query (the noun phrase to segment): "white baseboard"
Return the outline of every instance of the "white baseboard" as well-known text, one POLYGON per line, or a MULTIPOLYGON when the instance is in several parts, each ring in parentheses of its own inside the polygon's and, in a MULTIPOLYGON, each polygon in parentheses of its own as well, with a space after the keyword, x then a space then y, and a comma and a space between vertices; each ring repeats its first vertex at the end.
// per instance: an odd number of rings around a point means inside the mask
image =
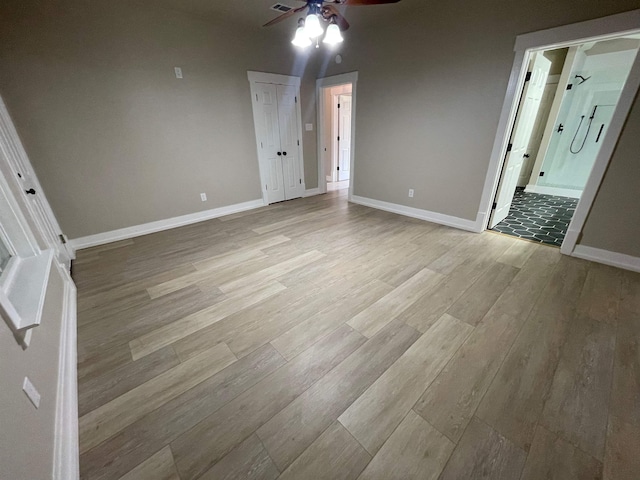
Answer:
POLYGON ((83 237, 70 240, 70 244, 73 250, 77 250, 114 242, 182 226, 257 208, 264 206, 264 201, 261 199, 251 201, 222 207, 148 223, 83 237))
POLYGON ((321 188, 312 188, 314 189, 309 189, 305 190, 303 197, 308 197, 317 195, 321 194, 320 189, 321 188))
POLYGON ((640 272, 640 257, 636 257, 628 255, 591 247, 582 245, 577 245, 571 254, 572 256, 600 263, 628 270, 636 272, 640 272))
POLYGON ((54 468, 52 478, 56 480, 79 480, 79 450, 77 368, 77 354, 76 331, 77 319, 76 304, 76 289, 67 272, 59 272, 65 279, 65 296, 63 304, 63 314, 60 341, 59 374, 58 383, 55 425, 54 468))
POLYGON ((420 219, 473 232, 477 232, 477 220, 470 220, 407 206, 391 203, 359 196, 353 195, 350 200, 354 203, 402 215, 420 219))
POLYGON ((528 184, 525 188, 525 192, 527 192, 566 197, 575 198, 579 199, 582 194, 582 190, 563 188, 551 187, 545 186, 528 184))

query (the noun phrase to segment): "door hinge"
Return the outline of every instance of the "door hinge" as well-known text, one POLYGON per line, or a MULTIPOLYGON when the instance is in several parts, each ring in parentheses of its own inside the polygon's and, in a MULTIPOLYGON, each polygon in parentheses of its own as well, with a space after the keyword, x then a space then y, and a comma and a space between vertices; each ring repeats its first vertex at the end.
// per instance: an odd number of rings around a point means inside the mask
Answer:
POLYGON ((63 234, 59 234, 59 238, 62 244, 66 244, 67 242, 67 241, 64 235, 63 234))
POLYGON ((572 88, 572 84, 568 84, 566 88, 566 90, 571 90, 572 88))
POLYGON ((268 190, 268 185, 265 185, 265 190, 268 190))
POLYGON ((525 79, 525 82, 530 81, 532 74, 532 72, 527 72, 525 79))
POLYGON ((261 148, 265 148, 263 146, 263 142, 260 142, 261 146, 261 148))
POLYGON ((544 176, 544 172, 542 170, 539 174, 540 177, 544 176))
POLYGON ((340 136, 339 137, 338 135, 337 140, 340 141, 340 136))
POLYGON ((338 172, 340 169, 338 165, 337 170, 338 172))
POLYGON ((497 203, 494 202, 492 205, 492 210, 495 210, 497 206, 497 203))
POLYGON ((300 146, 300 142, 301 141, 297 140, 297 145, 300 146))
POLYGON ((513 144, 509 143, 507 148, 507 152, 510 152, 512 150, 513 144))
POLYGON ((300 185, 301 183, 301 178, 300 180, 300 185))
POLYGON ((258 94, 256 94, 256 101, 259 101, 258 94))
POLYGON ((340 109, 341 107, 340 103, 339 105, 338 103, 337 108, 340 109))
POLYGON ((294 99, 295 103, 297 103, 297 96, 295 96, 294 99))

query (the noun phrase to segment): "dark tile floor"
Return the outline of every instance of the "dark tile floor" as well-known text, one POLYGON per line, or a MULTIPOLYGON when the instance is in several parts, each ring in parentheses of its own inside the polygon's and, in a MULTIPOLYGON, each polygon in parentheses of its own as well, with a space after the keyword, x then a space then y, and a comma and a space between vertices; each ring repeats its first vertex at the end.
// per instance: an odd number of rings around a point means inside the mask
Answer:
POLYGON ((574 213, 578 200, 573 198, 524 192, 522 188, 517 188, 509 214, 504 220, 496 225, 492 230, 526 239, 556 246, 561 246, 567 231, 569 223, 574 213))

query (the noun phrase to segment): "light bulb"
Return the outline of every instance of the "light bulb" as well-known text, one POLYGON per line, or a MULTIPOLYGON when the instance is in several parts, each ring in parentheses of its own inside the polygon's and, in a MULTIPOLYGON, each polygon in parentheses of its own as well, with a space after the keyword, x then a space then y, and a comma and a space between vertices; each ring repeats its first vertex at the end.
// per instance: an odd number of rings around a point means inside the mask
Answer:
POLYGON ((328 28, 325 36, 322 42, 331 45, 335 45, 340 43, 344 40, 339 29, 338 25, 334 24, 330 24, 328 28))
POLYGON ((304 25, 297 28, 294 38, 291 43, 297 47, 304 48, 309 47, 312 43, 310 39, 306 33, 304 25))
POLYGON ((318 17, 316 14, 310 14, 306 17, 305 24, 305 32, 309 38, 314 38, 320 36, 323 32, 323 30, 318 17))

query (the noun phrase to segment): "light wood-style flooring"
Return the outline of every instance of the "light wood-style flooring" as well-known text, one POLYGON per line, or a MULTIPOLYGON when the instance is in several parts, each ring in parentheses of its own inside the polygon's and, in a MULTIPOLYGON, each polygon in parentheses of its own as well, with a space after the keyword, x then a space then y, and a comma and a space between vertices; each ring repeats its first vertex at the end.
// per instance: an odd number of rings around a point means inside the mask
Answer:
POLYGON ((341 190, 77 252, 72 272, 78 287, 78 358, 81 472, 82 479, 214 480, 225 479, 379 480, 440 479, 640 479, 640 275, 561 255, 558 249, 494 233, 474 234, 351 204, 341 190))

